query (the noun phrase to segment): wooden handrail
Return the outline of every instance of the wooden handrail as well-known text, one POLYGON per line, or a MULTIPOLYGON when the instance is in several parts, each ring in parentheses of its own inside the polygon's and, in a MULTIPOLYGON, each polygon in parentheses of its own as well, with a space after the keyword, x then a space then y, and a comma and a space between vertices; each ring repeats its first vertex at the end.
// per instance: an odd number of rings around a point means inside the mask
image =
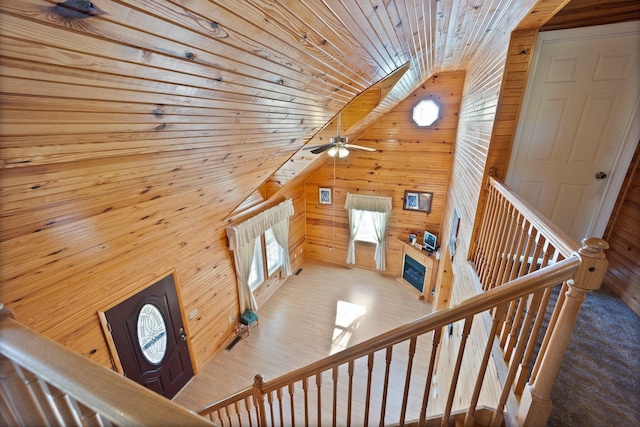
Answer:
MULTIPOLYGON (((474 315, 562 282, 570 278, 580 265, 580 258, 573 256, 528 275, 516 279, 509 283, 468 299, 458 305, 441 310, 422 317, 396 328, 376 337, 355 345, 342 351, 269 381, 264 382, 261 387, 265 394, 288 386, 297 381, 314 376, 318 373, 330 370, 336 367, 432 331, 436 331, 451 323, 474 315)), ((249 387, 227 398, 221 399, 198 410, 199 414, 206 415, 228 406, 237 400, 251 394, 253 388, 249 387)))
POLYGON ((517 194, 513 192, 507 187, 492 177, 489 177, 489 185, 494 188, 502 195, 507 198, 517 211, 521 214, 555 246, 566 257, 578 251, 580 247, 579 243, 544 216, 521 197, 517 194))
MULTIPOLYGON (((7 359, 34 374, 38 380, 44 382, 47 388, 53 387, 95 413, 102 419, 121 426, 151 426, 170 425, 209 426, 215 425, 198 415, 178 405, 150 390, 72 351, 60 344, 30 329, 13 319, 8 315, 0 316, 0 353, 7 359)), ((35 409, 40 405, 47 405, 47 402, 33 402, 35 409)), ((9 400, 19 396, 8 396, 9 400)))
MULTIPOLYGON (((237 409, 238 398, 251 399, 260 425, 266 425, 267 415, 271 415, 271 424, 277 425, 274 413, 279 412, 281 422, 301 416, 306 424, 311 420, 309 399, 315 399, 317 423, 322 422, 322 412, 332 407, 333 424, 352 424, 355 405, 351 404, 356 394, 361 394, 359 402, 363 410, 356 422, 367 424, 378 411, 380 425, 385 424, 390 398, 400 399, 397 392, 393 395, 387 391, 395 345, 404 345, 405 371, 404 384, 394 383, 395 390, 403 389, 401 402, 395 401, 399 425, 404 425, 407 414, 407 406, 417 340, 431 340, 432 353, 427 367, 421 366, 419 376, 425 383, 418 414, 414 400, 411 413, 419 426, 432 425, 427 418, 427 406, 431 398, 431 385, 435 378, 437 354, 445 327, 462 321, 462 329, 455 340, 458 347, 450 378, 439 378, 440 387, 445 387, 446 404, 439 421, 446 426, 459 411, 453 408, 458 380, 471 380, 460 369, 474 316, 494 317, 491 323, 485 323, 486 337, 474 388, 466 411, 465 426, 478 425, 478 401, 490 361, 501 373, 494 379, 501 390, 489 419, 485 410, 482 414, 482 425, 500 426, 504 424, 545 425, 550 408, 550 390, 558 370, 584 294, 600 286, 608 265, 603 251, 609 246, 601 239, 585 239, 582 247, 505 186, 490 178, 488 201, 481 231, 470 255, 470 264, 475 267, 483 292, 456 305, 428 315, 306 366, 266 382, 257 377, 254 386, 202 408, 199 413, 219 420, 221 414, 234 413, 242 425, 243 416, 237 409), (345 403, 346 419, 336 420, 339 376, 338 371, 348 371, 348 382, 340 391, 348 396, 345 403), (385 364, 377 370, 382 382, 379 396, 372 395, 372 378, 376 357, 385 364), (326 408, 322 408, 323 394, 332 392, 334 401, 326 408), (332 379, 332 390, 322 389, 322 375, 332 379), (553 287, 562 284, 556 303, 550 303, 553 287), (357 361, 361 366, 358 385, 353 370, 357 361), (296 394, 295 384, 302 384, 302 394, 296 394), (281 400, 286 388, 291 402, 281 400), (546 314, 550 314, 549 325, 542 327, 546 314)), ((474 346, 481 345, 474 336, 474 346)))

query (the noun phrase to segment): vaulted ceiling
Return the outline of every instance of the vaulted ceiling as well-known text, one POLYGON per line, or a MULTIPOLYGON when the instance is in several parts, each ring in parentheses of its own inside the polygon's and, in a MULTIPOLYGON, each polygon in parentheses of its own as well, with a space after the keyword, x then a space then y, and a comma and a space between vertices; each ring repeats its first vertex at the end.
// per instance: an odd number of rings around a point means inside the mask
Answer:
MULTIPOLYGON (((233 211, 246 198, 270 183, 269 196, 321 157, 301 148, 320 143, 336 133, 335 115, 344 110, 342 131, 354 142, 366 129, 435 73, 464 70, 498 23, 514 16, 533 15, 546 3, 529 0, 257 0, 87 1, 19 0, 0 3, 3 97, 1 162, 4 169, 84 161, 111 160, 153 153, 186 165, 200 156, 216 167, 206 179, 215 180, 216 194, 210 197, 221 201, 221 210, 233 211)), ((612 2, 604 8, 594 0, 574 0, 572 14, 621 14, 629 19, 638 18, 629 12, 636 1, 627 0, 612 2)))

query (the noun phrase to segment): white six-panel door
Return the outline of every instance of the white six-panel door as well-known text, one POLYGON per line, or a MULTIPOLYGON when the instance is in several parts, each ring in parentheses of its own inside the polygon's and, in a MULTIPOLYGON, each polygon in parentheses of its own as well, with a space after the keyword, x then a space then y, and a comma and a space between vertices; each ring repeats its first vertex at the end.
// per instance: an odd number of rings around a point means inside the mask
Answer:
POLYGON ((628 25, 615 27, 603 26, 604 31, 589 29, 541 33, 515 140, 506 183, 578 242, 588 235, 593 235, 593 222, 596 212, 602 208, 603 197, 611 188, 611 178, 615 168, 625 164, 622 158, 629 150, 622 150, 626 141, 638 141, 634 125, 640 89, 640 28, 628 25), (626 30, 611 33, 611 28, 622 28, 626 30))

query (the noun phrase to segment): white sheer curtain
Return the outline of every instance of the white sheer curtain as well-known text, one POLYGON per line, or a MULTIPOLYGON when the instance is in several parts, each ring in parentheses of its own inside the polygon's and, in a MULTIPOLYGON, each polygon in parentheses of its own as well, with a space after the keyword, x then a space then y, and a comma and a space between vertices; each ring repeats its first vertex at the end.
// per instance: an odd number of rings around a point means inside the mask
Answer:
POLYGON ((346 262, 349 264, 355 264, 355 238, 364 216, 364 211, 356 209, 349 209, 349 239, 347 257, 346 262))
POLYGON ((392 197, 387 197, 350 194, 346 197, 345 208, 349 210, 350 233, 350 237, 347 256, 347 263, 355 264, 355 237, 362 220, 363 214, 357 215, 356 212, 361 211, 371 211, 377 239, 375 255, 376 267, 380 270, 386 270, 386 234, 389 215, 392 209, 392 197))
POLYGON ((229 249, 234 252, 234 262, 236 270, 240 309, 241 313, 248 309, 257 310, 257 304, 248 283, 255 246, 255 239, 271 227, 274 231, 274 235, 279 244, 283 246, 283 251, 286 263, 283 267, 285 271, 291 272, 288 251, 288 239, 289 217, 294 214, 293 204, 290 198, 281 203, 237 225, 226 227, 227 236, 229 241, 229 249))
POLYGON ((283 256, 282 269, 283 275, 286 277, 290 276, 292 272, 291 269, 288 247, 289 223, 289 217, 275 224, 271 227, 274 237, 277 242, 281 247, 283 256))
POLYGON ((258 306, 252 291, 251 290, 248 282, 251 271, 251 269, 255 247, 255 239, 245 245, 234 250, 234 262, 236 271, 240 310, 242 314, 246 309, 257 310, 258 306))
POLYGON ((371 214, 377 240, 376 250, 374 258, 376 262, 376 268, 383 271, 386 270, 386 234, 389 214, 385 212, 372 212, 371 214))

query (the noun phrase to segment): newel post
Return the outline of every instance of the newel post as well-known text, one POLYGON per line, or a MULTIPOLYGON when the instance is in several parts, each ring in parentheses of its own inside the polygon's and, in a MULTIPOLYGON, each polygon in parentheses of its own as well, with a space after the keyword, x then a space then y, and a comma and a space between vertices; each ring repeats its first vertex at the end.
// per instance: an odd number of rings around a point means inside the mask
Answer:
POLYGON ((582 241, 583 245, 575 256, 580 257, 581 263, 573 278, 567 281, 568 288, 565 301, 562 307, 555 327, 550 338, 546 353, 541 356, 542 360, 537 374, 532 384, 527 384, 523 392, 517 417, 518 426, 545 426, 552 408, 551 396, 551 389, 558 372, 581 306, 585 299, 586 294, 600 287, 607 271, 608 265, 604 252, 609 246, 607 242, 598 238, 589 238, 582 241))
POLYGON ((267 417, 263 390, 264 378, 261 374, 257 374, 254 378, 253 389, 253 395, 254 405, 258 408, 259 420, 259 426, 267 426, 267 417))

